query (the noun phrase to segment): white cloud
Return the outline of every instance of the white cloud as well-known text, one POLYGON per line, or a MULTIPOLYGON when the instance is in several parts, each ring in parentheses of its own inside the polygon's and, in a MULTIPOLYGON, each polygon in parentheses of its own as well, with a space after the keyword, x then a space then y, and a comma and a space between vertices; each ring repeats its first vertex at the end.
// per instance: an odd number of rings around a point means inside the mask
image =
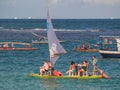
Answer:
POLYGON ((50 1, 53 3, 53 2, 57 4, 59 1, 61 1, 63 3, 67 2, 68 3, 85 3, 98 4, 104 4, 111 5, 120 4, 120 0, 49 0, 50 1))
POLYGON ((55 5, 59 3, 57 2, 61 0, 46 0, 48 5, 52 5, 50 4, 55 5))
POLYGON ((85 3, 89 3, 102 4, 106 4, 111 5, 118 4, 119 3, 120 5, 120 0, 80 0, 78 1, 83 1, 85 3))
POLYGON ((52 2, 52 4, 57 4, 58 2, 58 0, 51 0, 52 2))

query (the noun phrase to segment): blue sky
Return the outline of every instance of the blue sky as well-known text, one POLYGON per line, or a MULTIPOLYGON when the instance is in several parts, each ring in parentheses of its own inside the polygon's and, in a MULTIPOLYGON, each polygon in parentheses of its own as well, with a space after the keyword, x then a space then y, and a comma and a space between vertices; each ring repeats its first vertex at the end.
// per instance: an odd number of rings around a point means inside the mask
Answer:
POLYGON ((53 18, 59 18, 57 19, 65 18, 69 19, 76 18, 74 19, 91 18, 120 18, 120 0, 0 0, 0 18, 12 18, 16 17, 21 18, 29 18, 27 17, 37 18, 39 19, 46 18, 47 7, 51 8, 50 9, 50 16, 53 18))

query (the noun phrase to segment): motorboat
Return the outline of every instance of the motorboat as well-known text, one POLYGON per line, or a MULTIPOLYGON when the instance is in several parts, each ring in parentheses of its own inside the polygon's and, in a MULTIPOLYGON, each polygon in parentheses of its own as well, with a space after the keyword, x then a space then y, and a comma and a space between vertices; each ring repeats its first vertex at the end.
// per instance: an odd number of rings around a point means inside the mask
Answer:
POLYGON ((104 58, 120 58, 120 37, 118 36, 100 36, 98 41, 99 43, 98 42, 99 46, 99 52, 102 56, 104 58))

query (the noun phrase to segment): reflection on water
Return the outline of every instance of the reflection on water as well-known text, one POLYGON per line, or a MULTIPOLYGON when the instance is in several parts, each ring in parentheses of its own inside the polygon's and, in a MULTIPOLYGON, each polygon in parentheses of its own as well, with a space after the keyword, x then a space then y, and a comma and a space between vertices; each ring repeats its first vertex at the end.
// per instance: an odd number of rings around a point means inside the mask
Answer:
POLYGON ((59 83, 58 85, 57 79, 40 79, 40 88, 43 88, 43 90, 57 90, 55 89, 59 88, 59 83))

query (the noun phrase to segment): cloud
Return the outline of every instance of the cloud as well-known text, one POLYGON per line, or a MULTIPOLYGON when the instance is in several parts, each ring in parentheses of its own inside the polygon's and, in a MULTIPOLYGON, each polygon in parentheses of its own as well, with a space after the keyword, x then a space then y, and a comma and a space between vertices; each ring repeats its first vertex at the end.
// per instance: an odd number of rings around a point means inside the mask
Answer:
POLYGON ((52 5, 50 4, 55 5, 59 3, 57 2, 61 0, 46 0, 48 5, 52 5))
POLYGON ((57 4, 58 2, 58 0, 52 0, 52 4, 57 4))
POLYGON ((48 0, 51 1, 51 2, 56 4, 61 1, 61 3, 67 2, 68 3, 74 3, 72 4, 76 3, 78 4, 79 3, 85 3, 98 4, 104 4, 111 5, 120 4, 120 0, 48 0))
POLYGON ((80 0, 78 1, 83 1, 85 3, 89 3, 102 4, 114 5, 115 4, 120 4, 120 0, 80 0))

